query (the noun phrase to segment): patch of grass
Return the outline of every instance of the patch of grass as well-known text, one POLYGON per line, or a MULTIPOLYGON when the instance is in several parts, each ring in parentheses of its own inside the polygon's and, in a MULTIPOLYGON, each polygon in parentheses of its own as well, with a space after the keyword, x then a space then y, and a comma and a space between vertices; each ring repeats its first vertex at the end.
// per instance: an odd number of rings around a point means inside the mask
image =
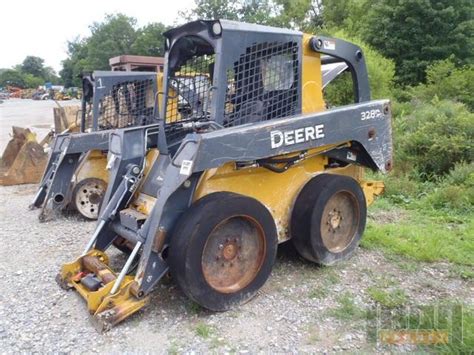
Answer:
POLYGON ((186 310, 191 314, 196 315, 200 313, 202 309, 200 305, 190 300, 185 304, 185 306, 186 310))
POLYGON ((453 264, 450 269, 450 273, 455 277, 459 277, 464 280, 474 280, 474 267, 465 266, 463 265, 459 265, 453 264))
POLYGON ((395 223, 378 224, 374 221, 369 220, 361 245, 366 248, 380 248, 387 252, 406 256, 415 260, 431 262, 444 260, 463 265, 474 265, 474 228, 474 213, 457 215, 431 209, 425 210, 418 210, 414 209, 408 211, 408 217, 395 223))
POLYGON ((195 329, 196 335, 204 339, 206 339, 208 338, 213 334, 214 330, 212 327, 203 323, 198 323, 195 329))
POLYGON ((379 303, 383 306, 389 308, 395 308, 405 304, 407 300, 407 296, 403 290, 398 288, 392 290, 384 291, 381 287, 375 286, 373 287, 368 287, 367 291, 370 297, 375 301, 379 303))
POLYGON ((326 298, 329 294, 329 290, 325 287, 324 286, 321 286, 313 288, 310 292, 309 291, 308 297, 312 299, 322 299, 326 298))
POLYGON ((363 319, 366 315, 365 311, 355 304, 353 297, 350 293, 346 292, 337 299, 338 303, 338 307, 335 308, 330 311, 330 314, 336 318, 343 320, 356 320, 363 319))

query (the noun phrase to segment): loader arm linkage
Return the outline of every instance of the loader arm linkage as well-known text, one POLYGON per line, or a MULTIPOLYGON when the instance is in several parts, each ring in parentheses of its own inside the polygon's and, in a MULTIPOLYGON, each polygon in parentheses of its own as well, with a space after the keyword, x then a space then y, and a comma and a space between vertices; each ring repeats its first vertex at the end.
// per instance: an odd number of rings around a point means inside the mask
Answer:
POLYGON ((64 208, 70 199, 68 194, 71 194, 71 183, 74 173, 85 153, 91 150, 108 150, 110 130, 89 133, 81 134, 64 134, 58 135, 55 139, 51 154, 37 192, 30 207, 31 209, 42 207, 39 217, 40 221, 46 221, 51 219, 64 208))

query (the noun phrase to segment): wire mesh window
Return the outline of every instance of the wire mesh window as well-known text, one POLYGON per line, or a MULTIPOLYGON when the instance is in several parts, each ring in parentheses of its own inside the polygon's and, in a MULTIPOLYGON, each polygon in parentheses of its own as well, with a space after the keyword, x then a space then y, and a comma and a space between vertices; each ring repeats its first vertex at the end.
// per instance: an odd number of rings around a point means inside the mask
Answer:
POLYGON ((299 77, 298 72, 298 45, 294 42, 266 42, 251 45, 244 54, 240 56, 239 61, 235 62, 233 68, 227 70, 227 88, 225 110, 224 126, 232 126, 290 116, 299 113, 298 98, 299 77))
MULTIPOLYGON (((155 94, 154 86, 156 85, 153 79, 145 79, 143 80, 125 81, 105 89, 109 91, 99 101, 99 112, 95 114, 97 121, 97 126, 99 130, 145 125, 153 123, 154 118, 155 94)), ((93 124, 89 119, 87 123, 89 129, 93 127, 93 124)))
POLYGON ((166 121, 170 123, 187 120, 191 118, 195 120, 202 118, 207 118, 209 114, 209 107, 211 91, 211 80, 213 73, 215 55, 203 54, 204 55, 194 56, 186 61, 183 65, 176 69, 169 79, 169 88, 166 117, 166 121))

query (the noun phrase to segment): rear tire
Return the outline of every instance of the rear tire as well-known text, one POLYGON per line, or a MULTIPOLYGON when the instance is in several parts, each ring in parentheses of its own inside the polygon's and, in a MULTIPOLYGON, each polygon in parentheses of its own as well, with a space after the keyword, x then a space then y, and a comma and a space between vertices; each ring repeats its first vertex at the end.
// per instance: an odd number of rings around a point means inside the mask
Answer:
POLYGON ((294 206, 291 221, 291 231, 293 243, 300 255, 309 260, 324 265, 330 265, 350 257, 358 246, 365 228, 367 211, 365 196, 358 182, 350 177, 332 174, 322 174, 315 177, 306 184, 298 196, 294 206))
POLYGON ((201 198, 187 210, 177 223, 171 239, 168 260, 171 274, 187 296, 205 308, 215 311, 224 311, 250 300, 263 285, 269 277, 275 260, 278 241, 274 220, 268 209, 255 199, 228 192, 217 192, 201 198))

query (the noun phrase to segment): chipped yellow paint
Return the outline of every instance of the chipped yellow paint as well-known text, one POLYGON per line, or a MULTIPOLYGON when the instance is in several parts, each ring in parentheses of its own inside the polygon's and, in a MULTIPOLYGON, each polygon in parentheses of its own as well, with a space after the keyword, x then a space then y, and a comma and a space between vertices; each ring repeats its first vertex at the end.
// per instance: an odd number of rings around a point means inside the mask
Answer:
POLYGON ((302 78, 302 113, 308 113, 319 112, 325 110, 325 104, 323 99, 321 63, 320 54, 313 51, 310 47, 310 40, 313 35, 304 34, 303 39, 303 55, 302 78))

